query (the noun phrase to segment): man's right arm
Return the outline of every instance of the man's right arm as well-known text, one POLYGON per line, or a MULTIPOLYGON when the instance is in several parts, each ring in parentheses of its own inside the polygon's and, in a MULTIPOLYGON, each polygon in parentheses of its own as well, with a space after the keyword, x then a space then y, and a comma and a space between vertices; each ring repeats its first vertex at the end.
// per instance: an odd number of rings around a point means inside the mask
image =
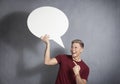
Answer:
POLYGON ((50 53, 50 47, 49 36, 47 35, 43 36, 42 35, 41 39, 46 45, 46 47, 44 55, 44 63, 47 65, 56 65, 58 63, 56 59, 57 58, 51 58, 50 53))

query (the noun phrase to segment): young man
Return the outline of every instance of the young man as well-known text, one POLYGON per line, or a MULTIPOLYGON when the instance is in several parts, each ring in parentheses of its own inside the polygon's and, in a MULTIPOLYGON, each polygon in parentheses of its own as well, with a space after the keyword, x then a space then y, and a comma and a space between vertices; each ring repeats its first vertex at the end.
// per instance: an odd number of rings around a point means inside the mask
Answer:
POLYGON ((53 58, 51 58, 50 53, 50 46, 49 37, 50 36, 46 35, 41 37, 42 41, 46 44, 46 48, 44 58, 44 63, 47 65, 54 65, 59 64, 60 66, 58 73, 57 80, 56 78, 56 83, 54 84, 85 84, 87 83, 87 79, 89 74, 89 67, 85 64, 81 58, 81 53, 83 52, 84 44, 82 41, 77 39, 72 41, 71 48, 71 55, 67 55, 65 54, 59 55, 53 58))

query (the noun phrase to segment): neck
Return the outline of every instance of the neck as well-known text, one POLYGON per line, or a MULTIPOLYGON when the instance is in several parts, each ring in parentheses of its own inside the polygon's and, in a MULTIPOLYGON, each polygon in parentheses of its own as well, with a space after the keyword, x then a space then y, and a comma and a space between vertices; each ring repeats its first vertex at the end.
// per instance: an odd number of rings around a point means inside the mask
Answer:
POLYGON ((77 62, 80 62, 81 60, 80 56, 75 56, 77 57, 72 57, 73 60, 77 62))

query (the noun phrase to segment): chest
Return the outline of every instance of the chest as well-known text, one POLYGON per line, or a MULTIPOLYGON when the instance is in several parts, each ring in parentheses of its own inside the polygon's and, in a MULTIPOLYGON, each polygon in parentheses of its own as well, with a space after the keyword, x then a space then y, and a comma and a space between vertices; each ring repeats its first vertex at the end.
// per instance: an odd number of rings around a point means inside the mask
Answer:
MULTIPOLYGON (((68 59, 66 60, 61 62, 61 63, 60 67, 62 71, 66 73, 69 73, 72 74, 70 73, 75 74, 73 72, 73 68, 75 65, 73 61, 74 60, 68 59)), ((80 74, 82 74, 84 70, 84 66, 80 63, 76 63, 80 66, 80 69, 81 67, 80 74)))

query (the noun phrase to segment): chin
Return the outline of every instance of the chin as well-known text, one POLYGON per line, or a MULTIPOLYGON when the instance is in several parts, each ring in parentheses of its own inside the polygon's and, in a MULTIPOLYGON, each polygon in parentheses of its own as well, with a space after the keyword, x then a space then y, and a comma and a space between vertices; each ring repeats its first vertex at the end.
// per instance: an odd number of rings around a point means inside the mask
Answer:
POLYGON ((75 57, 78 57, 73 55, 72 54, 73 59, 75 57))

